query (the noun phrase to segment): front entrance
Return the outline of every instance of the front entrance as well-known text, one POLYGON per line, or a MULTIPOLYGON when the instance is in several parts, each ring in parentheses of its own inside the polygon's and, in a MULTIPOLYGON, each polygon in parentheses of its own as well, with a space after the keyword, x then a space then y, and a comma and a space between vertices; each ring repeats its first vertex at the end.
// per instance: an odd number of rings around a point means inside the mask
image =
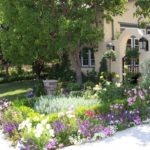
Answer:
POLYGON ((122 67, 123 77, 123 81, 125 78, 125 74, 127 77, 127 75, 131 78, 131 82, 135 83, 136 81, 137 83, 137 79, 139 74, 139 41, 135 36, 131 36, 127 41, 126 48, 126 54, 122 59, 122 67))

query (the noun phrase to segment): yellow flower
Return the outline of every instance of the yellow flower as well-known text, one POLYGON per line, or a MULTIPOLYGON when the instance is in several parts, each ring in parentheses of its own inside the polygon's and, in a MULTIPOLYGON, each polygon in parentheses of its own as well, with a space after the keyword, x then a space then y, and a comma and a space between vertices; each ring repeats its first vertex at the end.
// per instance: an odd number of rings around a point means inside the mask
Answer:
POLYGON ((101 76, 100 75, 100 79, 103 79, 105 77, 101 76))
POLYGON ((116 74, 116 78, 120 78, 120 75, 118 74, 116 74))
POLYGON ((126 65, 125 64, 124 69, 128 70, 128 66, 126 65))
POLYGON ((99 87, 98 83, 95 87, 99 88, 97 87, 99 87))

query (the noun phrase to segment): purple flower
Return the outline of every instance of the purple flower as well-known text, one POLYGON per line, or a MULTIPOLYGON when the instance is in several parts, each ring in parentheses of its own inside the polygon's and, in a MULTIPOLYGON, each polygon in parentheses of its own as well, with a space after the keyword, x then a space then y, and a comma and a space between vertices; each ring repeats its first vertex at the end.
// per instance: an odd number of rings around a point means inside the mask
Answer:
POLYGON ((103 130, 104 134, 107 136, 113 135, 112 134, 112 132, 110 128, 109 127, 105 127, 103 130))
POLYGON ((91 138, 94 134, 99 132, 103 129, 102 128, 100 124, 95 124, 95 125, 91 122, 88 120, 82 120, 84 121, 78 120, 79 129, 82 135, 87 138, 91 138))
POLYGON ((129 97, 127 101, 128 101, 128 105, 131 106, 134 104, 135 100, 135 98, 131 97, 129 97))
POLYGON ((46 146, 46 147, 48 150, 55 149, 57 144, 57 141, 55 139, 51 139, 46 146))
POLYGON ((18 125, 14 124, 7 122, 9 123, 5 123, 3 126, 4 133, 5 132, 10 133, 15 130, 16 130, 17 126, 18 125))
POLYGON ((138 116, 137 116, 132 120, 134 121, 136 125, 138 125, 142 124, 141 118, 138 116))
POLYGON ((52 123, 52 127, 54 130, 56 134, 61 132, 65 130, 66 128, 66 127, 63 122, 62 122, 58 120, 52 123))

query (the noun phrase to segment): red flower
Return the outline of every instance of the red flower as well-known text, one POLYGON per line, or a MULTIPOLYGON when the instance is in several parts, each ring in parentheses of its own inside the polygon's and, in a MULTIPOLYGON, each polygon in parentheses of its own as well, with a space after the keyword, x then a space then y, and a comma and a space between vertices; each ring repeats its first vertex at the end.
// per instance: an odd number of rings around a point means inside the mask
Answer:
POLYGON ((91 118, 93 118, 95 114, 93 111, 89 110, 88 110, 83 113, 91 118))

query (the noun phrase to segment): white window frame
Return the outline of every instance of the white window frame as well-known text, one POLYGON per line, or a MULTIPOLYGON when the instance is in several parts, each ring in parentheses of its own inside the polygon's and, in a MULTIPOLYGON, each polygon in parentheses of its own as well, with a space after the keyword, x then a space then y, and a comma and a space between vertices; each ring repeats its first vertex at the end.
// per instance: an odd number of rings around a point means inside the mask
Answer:
POLYGON ((138 45, 136 45, 136 40, 140 41, 139 40, 138 38, 134 38, 134 40, 133 42, 133 38, 129 38, 128 41, 130 39, 131 41, 131 45, 126 45, 129 46, 131 47, 129 48, 135 48, 137 46, 139 47, 139 42, 138 45))
MULTIPOLYGON (((85 65, 84 62, 84 58, 81 51, 81 67, 95 67, 95 56, 94 59, 94 65, 92 65, 92 56, 91 58, 92 54, 91 49, 93 48, 89 48, 89 50, 87 47, 88 51, 88 65, 85 65)), ((84 49, 83 48, 83 50, 84 50, 84 49)))

